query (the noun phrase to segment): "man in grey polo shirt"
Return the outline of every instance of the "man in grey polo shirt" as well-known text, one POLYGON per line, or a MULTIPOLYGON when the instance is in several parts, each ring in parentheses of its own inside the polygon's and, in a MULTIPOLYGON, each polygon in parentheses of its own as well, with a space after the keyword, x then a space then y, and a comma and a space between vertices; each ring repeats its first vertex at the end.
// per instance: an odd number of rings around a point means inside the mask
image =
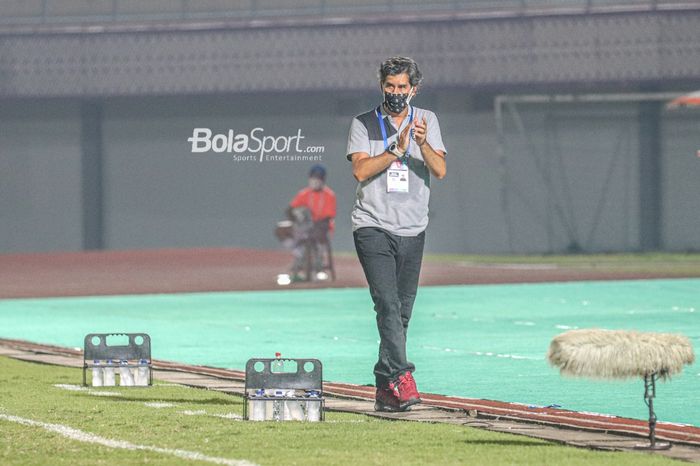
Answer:
POLYGON ((412 374, 416 368, 406 357, 407 330, 416 294, 423 253, 425 230, 427 226, 431 176, 441 180, 446 174, 445 150, 437 118, 433 112, 409 105, 421 84, 422 76, 416 63, 411 58, 393 57, 381 64, 379 78, 384 101, 375 108, 354 118, 351 125, 346 156, 352 163, 353 175, 359 182, 352 214, 353 233, 356 250, 367 280, 374 305, 380 338, 379 357, 374 369, 376 388, 375 411, 402 411, 421 401, 412 374))

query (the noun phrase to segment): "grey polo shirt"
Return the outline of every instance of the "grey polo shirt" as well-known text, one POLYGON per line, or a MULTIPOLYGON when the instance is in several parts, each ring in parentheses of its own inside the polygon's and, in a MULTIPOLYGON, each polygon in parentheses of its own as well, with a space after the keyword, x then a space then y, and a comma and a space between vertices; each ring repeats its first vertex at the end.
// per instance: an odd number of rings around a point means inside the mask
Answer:
MULTIPOLYGON (((409 192, 387 192, 386 170, 358 184, 352 215, 353 231, 363 227, 378 227, 398 236, 416 236, 426 229, 428 222, 428 208, 430 193, 430 172, 424 161, 419 147, 415 141, 411 139, 408 147, 409 161, 409 192)), ((373 156, 381 155, 385 150, 385 146, 376 108, 354 117, 350 129, 346 156, 349 161, 353 153, 363 152, 373 156)), ((433 149, 447 152, 443 143, 437 116, 431 111, 412 106, 415 120, 427 119, 427 141, 433 149)), ((409 122, 408 113, 400 128, 396 128, 392 117, 380 106, 381 115, 384 121, 388 144, 396 141, 400 132, 409 122)))

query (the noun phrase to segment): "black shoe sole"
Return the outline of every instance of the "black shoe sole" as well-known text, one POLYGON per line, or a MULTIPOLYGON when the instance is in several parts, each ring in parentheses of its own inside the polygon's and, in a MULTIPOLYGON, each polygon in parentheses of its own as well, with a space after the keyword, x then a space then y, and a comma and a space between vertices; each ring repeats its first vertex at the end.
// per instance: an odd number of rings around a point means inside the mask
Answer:
POLYGON ((375 412, 403 412, 411 410, 411 405, 416 403, 409 404, 403 407, 404 408, 399 407, 395 407, 383 404, 384 403, 375 402, 374 409, 375 412))
POLYGON ((409 410, 411 406, 421 403, 423 401, 419 398, 414 398, 416 399, 411 399, 406 402, 402 404, 400 404, 399 411, 404 411, 409 410))

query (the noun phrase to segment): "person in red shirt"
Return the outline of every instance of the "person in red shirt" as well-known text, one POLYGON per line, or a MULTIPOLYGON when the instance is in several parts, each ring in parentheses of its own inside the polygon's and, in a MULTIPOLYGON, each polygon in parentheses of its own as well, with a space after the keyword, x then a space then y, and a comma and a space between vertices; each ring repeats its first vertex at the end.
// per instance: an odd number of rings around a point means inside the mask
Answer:
POLYGON ((334 192, 325 184, 326 176, 326 170, 324 166, 317 164, 310 169, 308 182, 308 186, 300 190, 291 201, 289 205, 290 209, 301 207, 305 207, 310 210, 312 221, 316 224, 324 224, 328 226, 328 231, 331 232, 335 229, 333 220, 336 215, 336 197, 334 192))
MULTIPOLYGON (((308 182, 308 186, 300 190, 291 201, 287 210, 289 216, 295 223, 295 235, 293 244, 291 244, 294 257, 294 262, 290 271, 293 277, 298 280, 298 273, 302 270, 306 243, 310 240, 316 252, 315 256, 320 259, 320 253, 317 242, 329 239, 334 230, 334 219, 336 215, 336 196, 332 189, 326 186, 326 168, 318 163, 310 168, 308 182)), ((317 260, 315 267, 318 271, 320 265, 317 260)), ((312 278, 307 276, 307 280, 312 278)))

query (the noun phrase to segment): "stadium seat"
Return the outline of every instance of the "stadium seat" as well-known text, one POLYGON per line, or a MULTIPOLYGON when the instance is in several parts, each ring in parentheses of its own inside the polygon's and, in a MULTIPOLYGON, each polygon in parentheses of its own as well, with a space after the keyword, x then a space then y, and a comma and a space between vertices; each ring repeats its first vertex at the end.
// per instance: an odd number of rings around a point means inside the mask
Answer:
POLYGON ((21 18, 41 18, 42 14, 42 0, 2 0, 0 3, 0 22, 5 23, 14 22, 21 18))
POLYGON ((256 5, 256 10, 261 13, 272 12, 286 12, 292 14, 296 13, 301 14, 307 12, 318 14, 321 10, 322 4, 322 0, 287 0, 283 1, 277 0, 257 0, 256 5))
POLYGON ((351 13, 355 12, 360 13, 370 11, 390 11, 390 5, 388 1, 378 2, 370 0, 357 0, 350 3, 343 0, 325 0, 325 8, 327 13, 351 13))
POLYGON ((183 3, 179 1, 167 0, 117 0, 117 14, 121 16, 126 16, 147 14, 154 16, 161 15, 165 18, 182 15, 183 11, 183 3))
POLYGON ((318 234, 306 241, 305 245, 304 260, 304 275, 307 281, 315 281, 317 276, 316 274, 320 272, 327 273, 331 281, 335 281, 336 277, 331 244, 328 231, 327 229, 322 231, 318 234))
POLYGON ((617 0, 591 0, 591 6, 595 8, 595 7, 616 6, 624 5, 625 7, 634 6, 646 6, 652 3, 650 0, 627 0, 624 2, 617 0))
POLYGON ((428 10, 436 9, 435 10, 448 8, 452 9, 460 7, 452 0, 392 0, 392 9, 400 11, 405 8, 409 8, 413 10, 421 9, 428 10))
POLYGON ((113 2, 110 0, 61 0, 59 1, 52 1, 46 2, 46 11, 47 21, 51 21, 52 18, 74 17, 97 17, 101 16, 108 19, 113 13, 113 2))
POLYGON ((213 17, 217 15, 227 16, 235 14, 248 13, 252 11, 252 0, 245 0, 233 2, 226 0, 189 0, 187 3, 187 8, 188 16, 197 17, 213 17))

